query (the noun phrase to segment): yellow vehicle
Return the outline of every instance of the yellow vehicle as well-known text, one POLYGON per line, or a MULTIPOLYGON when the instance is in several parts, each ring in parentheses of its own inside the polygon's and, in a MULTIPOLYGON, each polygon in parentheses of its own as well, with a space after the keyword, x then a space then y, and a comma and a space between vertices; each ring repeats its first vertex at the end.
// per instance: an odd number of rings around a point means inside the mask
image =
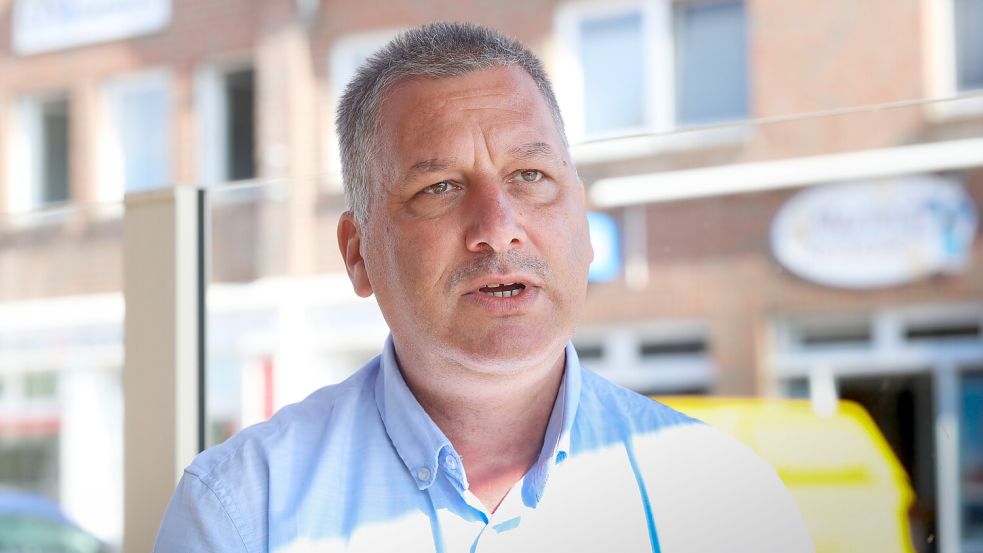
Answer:
POLYGON ((829 416, 816 415, 809 400, 761 399, 755 398, 737 399, 714 397, 655 397, 659 401, 732 435, 750 447, 773 466, 793 496, 809 530, 817 553, 913 553, 908 512, 915 499, 907 475, 873 421, 862 407, 853 402, 841 401, 835 413, 829 416))

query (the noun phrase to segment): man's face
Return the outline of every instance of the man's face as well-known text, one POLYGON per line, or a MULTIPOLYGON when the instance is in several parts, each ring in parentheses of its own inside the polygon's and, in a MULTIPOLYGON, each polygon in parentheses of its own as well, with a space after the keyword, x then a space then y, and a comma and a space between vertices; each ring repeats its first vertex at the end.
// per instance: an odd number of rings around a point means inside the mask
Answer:
POLYGON ((393 334, 398 354, 423 358, 436 355, 482 371, 500 372, 532 363, 555 362, 570 335, 585 298, 588 266, 592 258, 586 218, 584 191, 546 103, 532 79, 520 68, 497 68, 451 78, 410 80, 390 89, 380 111, 379 155, 373 162, 373 187, 365 229, 357 229, 349 215, 342 219, 338 236, 356 291, 364 296, 374 293, 393 334))

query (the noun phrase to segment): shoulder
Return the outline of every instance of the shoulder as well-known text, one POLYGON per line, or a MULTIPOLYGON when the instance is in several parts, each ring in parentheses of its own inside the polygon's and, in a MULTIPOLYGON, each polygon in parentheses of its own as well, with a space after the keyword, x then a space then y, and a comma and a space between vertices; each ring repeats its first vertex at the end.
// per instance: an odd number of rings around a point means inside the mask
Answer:
POLYGON ((633 435, 651 433, 681 425, 702 424, 701 422, 652 399, 617 385, 587 369, 582 369, 582 383, 583 389, 578 410, 578 419, 583 418, 585 423, 593 426, 602 425, 628 431, 633 435))
POLYGON ((268 420, 243 429, 221 444, 210 448, 198 455, 184 471, 210 485, 217 479, 223 478, 255 480, 257 476, 268 471, 272 464, 302 457, 321 445, 325 437, 338 432, 352 432, 366 410, 375 410, 374 385, 378 367, 378 358, 371 361, 343 382, 321 388, 300 402, 284 407, 268 420))
POLYGON ((374 388, 379 364, 377 357, 343 382, 317 390, 301 402, 283 408, 269 420, 244 429, 226 441, 199 454, 186 469, 168 507, 158 538, 158 552, 181 551, 180 544, 195 544, 203 551, 264 551, 267 546, 271 521, 283 499, 299 497, 310 484, 314 469, 329 468, 324 473, 331 474, 331 462, 339 467, 350 465, 351 461, 344 453, 352 450, 349 444, 373 433, 380 424, 374 397, 374 388))

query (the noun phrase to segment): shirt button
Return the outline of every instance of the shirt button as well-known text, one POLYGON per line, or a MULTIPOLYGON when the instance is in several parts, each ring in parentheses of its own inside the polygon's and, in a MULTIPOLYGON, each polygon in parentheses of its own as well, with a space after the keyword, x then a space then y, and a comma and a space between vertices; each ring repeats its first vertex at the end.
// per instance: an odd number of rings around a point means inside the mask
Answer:
POLYGON ((416 475, 419 480, 425 482, 430 481, 431 473, 429 469, 425 467, 421 467, 423 468, 419 468, 416 475))
POLYGON ((445 457, 445 464, 446 468, 452 471, 456 469, 458 465, 456 460, 453 456, 449 455, 445 457))

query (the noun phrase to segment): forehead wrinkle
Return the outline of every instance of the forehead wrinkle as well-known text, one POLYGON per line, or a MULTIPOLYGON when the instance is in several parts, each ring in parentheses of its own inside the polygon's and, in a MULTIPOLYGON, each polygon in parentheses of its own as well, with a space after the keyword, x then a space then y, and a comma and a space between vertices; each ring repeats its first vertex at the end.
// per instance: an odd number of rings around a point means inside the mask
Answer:
POLYGON ((499 91, 494 91, 486 89, 475 89, 466 91, 456 94, 445 96, 444 100, 447 102, 455 100, 463 100, 482 97, 509 96, 513 94, 512 90, 508 89, 503 89, 499 91))
POLYGON ((525 118, 531 115, 529 110, 520 108, 505 107, 497 105, 489 105, 487 106, 482 106, 464 107, 460 109, 460 112, 465 113, 480 112, 488 110, 492 110, 500 112, 507 112, 515 115, 521 118, 525 118))
POLYGON ((513 91, 507 90, 492 92, 481 90, 467 91, 457 94, 444 96, 437 98, 425 109, 430 113, 443 113, 451 109, 459 111, 463 113, 493 109, 513 112, 521 115, 527 113, 523 106, 514 107, 513 91), (502 98, 506 100, 503 106, 502 98))

